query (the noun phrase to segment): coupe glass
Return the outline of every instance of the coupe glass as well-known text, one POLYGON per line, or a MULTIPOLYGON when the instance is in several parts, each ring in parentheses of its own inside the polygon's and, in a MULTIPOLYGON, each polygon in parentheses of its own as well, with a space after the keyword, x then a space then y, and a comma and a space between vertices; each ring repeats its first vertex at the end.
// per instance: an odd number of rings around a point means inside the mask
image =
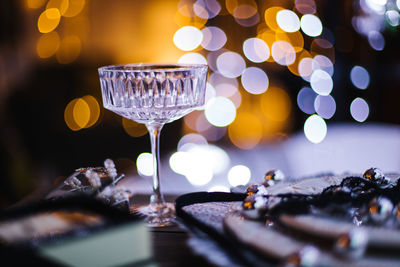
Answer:
POLYGON ((104 107, 126 118, 146 125, 150 136, 153 161, 153 192, 150 198, 150 204, 138 210, 145 215, 149 226, 158 227, 172 225, 175 217, 174 204, 166 203, 160 189, 159 164, 159 140, 160 132, 164 124, 179 119, 205 103, 206 79, 208 67, 204 65, 186 65, 182 64, 176 65, 148 64, 130 64, 128 65, 121 65, 107 66, 99 68, 99 73, 104 107))

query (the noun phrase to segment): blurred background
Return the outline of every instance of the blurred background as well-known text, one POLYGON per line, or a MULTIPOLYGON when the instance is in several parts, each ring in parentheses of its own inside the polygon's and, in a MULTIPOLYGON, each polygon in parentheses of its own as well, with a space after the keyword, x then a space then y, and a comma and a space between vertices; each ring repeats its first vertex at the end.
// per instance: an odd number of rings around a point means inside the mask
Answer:
POLYGON ((199 190, 223 190, 261 178, 268 168, 280 168, 293 177, 327 169, 339 171, 368 168, 354 160, 374 155, 372 163, 385 164, 387 157, 394 163, 383 167, 392 171, 400 170, 400 144, 398 106, 400 77, 399 48, 400 0, 349 0, 339 1, 317 0, 161 0, 144 1, 138 0, 9 0, 0 2, 0 207, 4 207, 35 192, 45 191, 80 167, 100 166, 106 158, 114 159, 120 172, 126 173, 137 188, 151 183, 150 143, 145 126, 124 119, 103 108, 97 69, 104 65, 143 62, 176 63, 206 63, 210 68, 207 87, 207 102, 204 108, 164 127, 161 136, 161 148, 164 175, 173 178, 163 180, 166 190, 174 187, 176 192, 199 190), (349 151, 338 151, 343 145, 349 151), (322 157, 325 164, 316 164, 322 157), (343 155, 352 156, 349 162, 343 155), (383 140, 386 145, 380 150, 383 140))

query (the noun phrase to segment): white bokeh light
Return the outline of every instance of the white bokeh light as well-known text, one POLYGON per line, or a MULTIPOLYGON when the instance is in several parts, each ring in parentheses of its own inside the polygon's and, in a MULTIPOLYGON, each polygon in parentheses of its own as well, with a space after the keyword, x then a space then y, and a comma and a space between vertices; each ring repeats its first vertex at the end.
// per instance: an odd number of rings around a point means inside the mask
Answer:
POLYGON ((228 178, 229 184, 233 187, 241 185, 245 185, 249 182, 251 177, 251 173, 250 169, 246 166, 242 165, 236 165, 231 168, 228 173, 228 178))
POLYGON ((236 107, 230 99, 223 97, 216 97, 211 99, 205 108, 205 115, 208 121, 213 125, 219 127, 224 127, 228 125, 233 122, 236 116, 236 107))
POLYGON ((394 27, 400 25, 400 15, 398 11, 392 10, 388 10, 385 15, 389 24, 394 27))
POLYGON ((305 121, 304 126, 304 132, 307 139, 311 142, 316 144, 322 142, 326 136, 327 132, 327 126, 324 120, 324 119, 317 115, 312 115, 305 121))
POLYGON ((216 185, 212 187, 207 191, 210 192, 230 192, 230 190, 227 186, 221 185, 216 185))
POLYGON ((197 117, 195 125, 195 130, 200 133, 204 132, 211 128, 212 126, 208 121, 205 116, 203 112, 202 114, 201 114, 197 117))
MULTIPOLYGON (((222 149, 214 145, 186 143, 185 147, 185 151, 179 151, 172 154, 169 160, 169 164, 172 170, 177 173, 185 176, 192 185, 204 185, 210 182, 214 174, 220 174, 227 170, 230 163, 230 159, 227 153, 222 149)), ((194 138, 198 140, 198 137, 194 138)))
POLYGON ((323 29, 322 24, 320 20, 317 16, 310 14, 305 14, 307 15, 303 15, 300 21, 301 28, 303 32, 307 35, 311 37, 315 37, 320 35, 321 34, 323 29))
POLYGON ((274 42, 271 49, 271 53, 273 58, 278 64, 286 66, 293 64, 295 60, 296 56, 295 50, 291 44, 285 41, 277 41, 275 42, 274 42))
POLYGON ((331 95, 323 96, 319 95, 315 98, 314 105, 315 111, 316 111, 318 115, 325 119, 329 119, 332 118, 335 113, 336 109, 336 103, 334 99, 331 95))
POLYGON ((193 10, 195 14, 199 17, 203 19, 209 19, 213 18, 218 15, 221 9, 221 7, 217 0, 197 0, 193 5, 193 10))
POLYGON ((221 75, 217 73, 213 73, 209 78, 209 83, 213 85, 216 91, 216 96, 220 96, 229 97, 233 96, 238 90, 238 82, 236 78, 228 78, 221 75))
POLYGON ((205 168, 204 166, 198 165, 194 165, 196 166, 191 166, 193 167, 190 172, 185 175, 187 179, 192 185, 199 186, 205 185, 209 183, 212 179, 213 178, 213 174, 211 168, 205 168))
POLYGON ((218 71, 224 76, 230 78, 234 78, 240 76, 244 70, 246 66, 245 62, 241 55, 237 53, 233 52, 224 52, 224 53, 218 56, 216 63, 218 71))
POLYGON ((323 55, 318 55, 314 57, 313 62, 313 70, 320 69, 326 72, 331 76, 333 75, 334 71, 334 69, 332 61, 327 57, 323 55))
POLYGON ((179 152, 180 151, 187 151, 187 150, 183 148, 189 144, 202 145, 207 145, 208 143, 205 137, 199 134, 195 133, 191 133, 184 135, 179 141, 177 147, 179 152))
POLYGON ((243 51, 245 55, 249 60, 253 62, 258 63, 266 61, 269 57, 270 55, 270 51, 268 46, 265 42, 264 40, 257 38, 248 38, 243 44, 243 51))
POLYGON ((367 102, 363 99, 358 97, 352 101, 350 108, 350 111, 351 115, 354 119, 355 120, 359 122, 363 122, 368 118, 369 114, 369 106, 367 102))
POLYGON ((190 171, 190 160, 189 153, 187 152, 179 151, 174 153, 170 156, 169 163, 170 167, 174 172, 179 174, 184 175, 190 171))
POLYGON ((204 56, 199 53, 195 52, 190 52, 192 53, 187 53, 183 55, 179 58, 178 63, 183 64, 207 64, 207 61, 204 56))
POLYGON ((311 86, 314 91, 320 95, 325 95, 325 96, 330 94, 333 88, 333 82, 331 76, 326 72, 322 70, 318 69, 316 70, 315 70, 311 76, 310 81, 311 86))
POLYGON ((230 158, 226 151, 219 147, 215 145, 208 145, 207 149, 208 149, 209 154, 206 158, 210 161, 213 172, 213 173, 217 175, 223 173, 229 166, 230 162, 230 158))
POLYGON ((203 39, 201 43, 202 47, 207 50, 211 51, 215 51, 221 49, 225 44, 227 40, 227 38, 225 32, 221 29, 217 27, 209 26, 211 27, 206 27, 201 30, 203 34, 203 39))
MULTIPOLYGON (((207 81, 206 86, 205 103, 206 106, 209 101, 210 100, 216 96, 216 91, 214 87, 209 83, 207 81)), ((201 108, 204 109, 204 106, 201 108)))
POLYGON ((136 164, 138 172, 141 175, 148 176, 152 176, 153 174, 153 158, 151 153, 144 152, 146 153, 141 153, 138 157, 136 161, 136 164))
POLYGON ((300 75, 304 80, 309 82, 310 80, 311 75, 313 72, 313 59, 308 57, 304 57, 306 58, 301 59, 300 63, 299 61, 298 70, 300 75))
POLYGON ((300 21, 296 13, 290 10, 281 10, 277 13, 276 18, 276 20, 278 24, 278 25, 283 31, 288 32, 295 32, 299 30, 300 28, 300 21))
POLYGON ((202 33, 198 28, 191 26, 185 26, 181 28, 174 34, 173 39, 174 44, 180 49, 184 51, 188 51, 196 49, 201 43, 203 38, 203 34, 202 33))
POLYGON ((240 107, 242 99, 242 98, 241 94, 238 89, 233 95, 229 96, 229 99, 232 101, 236 108, 237 110, 240 107))
POLYGON ((350 77, 352 84, 356 87, 360 89, 366 89, 368 86, 370 82, 370 76, 367 70, 364 68, 360 66, 354 66, 351 71, 350 73, 350 77))
POLYGON ((265 92, 268 88, 269 84, 269 80, 267 75, 262 69, 255 67, 248 67, 250 68, 246 68, 241 77, 241 82, 243 86, 244 89, 248 92, 252 94, 261 94, 265 92))

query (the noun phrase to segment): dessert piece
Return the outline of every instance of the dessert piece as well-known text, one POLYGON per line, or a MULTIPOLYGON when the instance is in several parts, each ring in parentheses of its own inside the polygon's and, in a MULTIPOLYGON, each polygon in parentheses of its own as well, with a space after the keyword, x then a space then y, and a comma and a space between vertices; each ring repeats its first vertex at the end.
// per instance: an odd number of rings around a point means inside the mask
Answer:
POLYGON ((291 183, 285 182, 283 178, 274 180, 276 170, 267 172, 269 179, 265 179, 261 184, 250 185, 246 190, 247 196, 241 205, 241 210, 226 217, 224 223, 227 232, 246 246, 251 248, 257 253, 291 266, 300 266, 305 260, 308 266, 318 265, 327 266, 340 264, 356 266, 375 266, 386 264, 395 266, 400 263, 400 259, 370 255, 364 255, 367 247, 374 247, 400 249, 400 213, 400 180, 395 176, 387 177, 377 168, 370 168, 361 176, 354 175, 346 177, 340 176, 332 176, 304 179, 291 183), (264 182, 272 179, 274 184, 264 182), (312 249, 302 249, 311 245, 312 249))

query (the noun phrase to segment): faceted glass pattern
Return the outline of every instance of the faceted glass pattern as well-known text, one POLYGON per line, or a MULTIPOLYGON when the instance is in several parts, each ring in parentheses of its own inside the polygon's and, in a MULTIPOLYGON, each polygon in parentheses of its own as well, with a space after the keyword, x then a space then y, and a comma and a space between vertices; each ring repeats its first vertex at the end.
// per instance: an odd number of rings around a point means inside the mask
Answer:
POLYGON ((207 65, 155 65, 138 64, 134 65, 121 65, 102 67, 99 71, 102 93, 104 107, 122 116, 140 123, 162 123, 162 124, 176 120, 189 113, 195 108, 204 105, 205 95, 207 69, 207 65))

